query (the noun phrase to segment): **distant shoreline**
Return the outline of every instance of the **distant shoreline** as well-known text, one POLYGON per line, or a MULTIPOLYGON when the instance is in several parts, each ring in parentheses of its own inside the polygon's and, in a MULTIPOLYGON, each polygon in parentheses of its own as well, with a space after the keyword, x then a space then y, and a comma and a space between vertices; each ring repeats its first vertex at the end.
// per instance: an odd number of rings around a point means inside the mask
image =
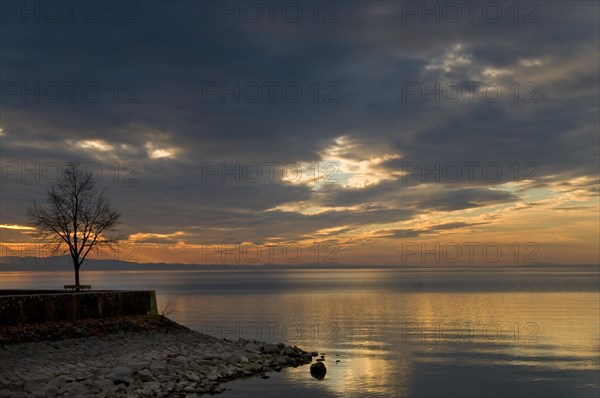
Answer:
POLYGON ((0 381, 0 397, 15 397, 30 393, 39 396, 52 396, 56 395, 102 397, 126 396, 133 393, 143 396, 157 396, 216 393, 224 391, 219 385, 223 382, 239 378, 262 375, 270 371, 278 371, 285 367, 309 364, 316 353, 310 354, 294 346, 278 345, 242 339, 237 341, 221 340, 189 329, 161 316, 138 316, 55 323, 8 326, 0 327, 0 349, 2 357, 2 377, 0 381))
MULTIPOLYGON (((435 268, 460 269, 524 269, 549 268, 566 269, 578 267, 600 270, 600 266, 596 264, 568 264, 546 263, 503 264, 499 263, 487 264, 478 264, 474 263, 464 264, 453 263, 425 264, 405 264, 395 265, 391 264, 381 265, 354 265, 335 263, 304 264, 298 263, 276 264, 203 264, 181 263, 144 263, 108 260, 87 259, 82 268, 83 271, 137 270, 155 270, 159 271, 170 270, 234 270, 238 271, 249 270, 287 270, 310 269, 362 269, 366 268, 379 269, 431 269, 435 268)), ((32 257, 5 256, 0 258, 0 272, 7 271, 72 271, 73 267, 70 258, 65 256, 45 258, 32 257)))

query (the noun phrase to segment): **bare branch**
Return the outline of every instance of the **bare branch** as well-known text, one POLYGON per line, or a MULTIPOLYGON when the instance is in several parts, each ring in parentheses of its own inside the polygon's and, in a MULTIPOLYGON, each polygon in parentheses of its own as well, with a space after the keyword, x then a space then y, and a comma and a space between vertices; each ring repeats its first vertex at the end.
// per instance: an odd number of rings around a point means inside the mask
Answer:
POLYGON ((63 171, 61 180, 47 191, 46 206, 41 206, 34 201, 27 212, 31 225, 35 227, 39 238, 52 247, 53 253, 58 252, 62 248, 70 253, 75 270, 76 278, 76 285, 79 285, 79 268, 92 249, 96 247, 105 245, 112 248, 112 244, 117 242, 119 238, 106 236, 108 232, 114 231, 120 222, 121 214, 118 210, 111 208, 110 202, 105 195, 106 189, 97 191, 92 174, 83 172, 77 164, 69 164, 63 171))

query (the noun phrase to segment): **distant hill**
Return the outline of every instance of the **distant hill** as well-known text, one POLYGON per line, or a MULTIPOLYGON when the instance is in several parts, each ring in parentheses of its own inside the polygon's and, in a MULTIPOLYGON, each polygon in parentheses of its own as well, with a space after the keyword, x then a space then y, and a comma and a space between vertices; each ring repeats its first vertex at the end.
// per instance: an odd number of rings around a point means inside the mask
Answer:
MULTIPOLYGON (((0 271, 28 271, 32 270, 55 271, 69 271, 73 269, 72 259, 68 256, 61 256, 42 258, 32 257, 4 256, 0 261, 0 271)), ((89 270, 168 270, 172 269, 178 270, 201 269, 199 268, 213 269, 217 267, 224 267, 221 265, 209 265, 181 264, 175 263, 171 264, 163 263, 138 263, 113 260, 106 260, 86 259, 82 266, 82 269, 89 270)))
MULTIPOLYGON (((194 264, 168 263, 139 263, 110 260, 87 259, 82 266, 83 270, 161 270, 220 270, 233 268, 238 269, 344 269, 367 268, 370 266, 339 264, 272 264, 252 265, 194 264)), ((34 257, 5 256, 0 258, 0 271, 31 271, 35 270, 46 271, 71 271, 73 268, 70 256, 61 256, 41 258, 34 257)), ((475 268, 527 268, 552 267, 583 267, 598 270, 599 265, 583 264, 574 265, 554 264, 544 264, 478 265, 461 265, 453 264, 445 265, 441 264, 433 266, 415 265, 383 265, 371 266, 375 268, 475 268)))
MULTIPOLYGON (((86 259, 81 268, 85 270, 195 270, 204 269, 209 270, 233 268, 239 269, 276 268, 337 268, 339 267, 362 268, 365 266, 345 266, 337 264, 259 264, 253 265, 237 264, 233 265, 213 264, 193 264, 171 263, 139 263, 111 260, 86 259)), ((5 256, 0 259, 0 271, 29 271, 33 270, 54 271, 69 271, 73 269, 72 261, 69 256, 61 256, 41 258, 34 257, 5 256)))

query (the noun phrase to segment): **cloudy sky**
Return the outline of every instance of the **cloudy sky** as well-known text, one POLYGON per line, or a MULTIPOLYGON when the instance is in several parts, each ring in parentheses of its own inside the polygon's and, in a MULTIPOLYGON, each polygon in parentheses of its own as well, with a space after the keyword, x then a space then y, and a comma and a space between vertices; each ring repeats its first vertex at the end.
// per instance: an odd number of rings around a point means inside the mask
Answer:
POLYGON ((35 241, 24 212, 33 199, 41 200, 63 162, 78 162, 98 176, 98 181, 124 215, 120 230, 126 237, 118 258, 131 261, 201 263, 299 263, 390 264, 434 263, 519 264, 532 262, 589 263, 599 262, 599 3, 592 1, 426 3, 381 1, 296 2, 122 1, 117 3, 104 1, 2 2, 0 36, 1 107, 0 111, 2 179, 0 227, 3 255, 13 254, 35 241))

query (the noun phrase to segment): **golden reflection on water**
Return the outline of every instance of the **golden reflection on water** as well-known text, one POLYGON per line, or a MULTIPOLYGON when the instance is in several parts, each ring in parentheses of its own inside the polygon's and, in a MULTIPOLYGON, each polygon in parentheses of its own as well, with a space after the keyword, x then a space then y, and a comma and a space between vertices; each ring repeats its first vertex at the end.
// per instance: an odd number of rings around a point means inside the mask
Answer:
MULTIPOLYGON (((300 335, 281 332, 257 336, 278 341, 287 340, 306 349, 327 352, 328 375, 322 387, 342 396, 357 391, 366 394, 383 394, 392 390, 402 396, 407 391, 414 363, 457 364, 464 366, 513 366, 560 371, 594 370, 598 368, 599 335, 598 294, 586 292, 530 293, 523 292, 463 293, 424 292, 416 293, 370 292, 346 293, 312 292, 308 295, 295 293, 244 295, 220 295, 197 297, 177 296, 177 320, 200 330, 208 324, 218 324, 237 316, 241 325, 238 329, 229 324, 225 326, 225 338, 240 337, 252 338, 256 335, 244 335, 243 325, 273 323, 280 325, 300 324, 303 331, 300 335), (325 325, 337 325, 337 333, 323 330, 325 325), (314 325, 321 325, 321 335, 315 334, 314 325)), ((306 377, 305 371, 290 372, 290 378, 300 381, 306 377)), ((223 331, 213 327, 212 331, 219 337, 223 337, 223 331)))

